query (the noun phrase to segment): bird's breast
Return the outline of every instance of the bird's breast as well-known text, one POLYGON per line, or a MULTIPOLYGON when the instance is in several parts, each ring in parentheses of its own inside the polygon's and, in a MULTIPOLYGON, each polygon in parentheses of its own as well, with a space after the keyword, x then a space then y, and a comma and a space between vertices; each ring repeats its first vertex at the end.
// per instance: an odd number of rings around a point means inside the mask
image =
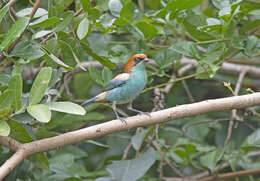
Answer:
POLYGON ((119 104, 127 103, 128 102, 132 100, 138 95, 139 95, 145 86, 147 81, 147 76, 145 71, 143 70, 137 70, 133 72, 132 72, 129 79, 125 85, 121 87, 116 88, 110 91, 110 92, 107 96, 107 100, 111 102, 115 101, 119 104))

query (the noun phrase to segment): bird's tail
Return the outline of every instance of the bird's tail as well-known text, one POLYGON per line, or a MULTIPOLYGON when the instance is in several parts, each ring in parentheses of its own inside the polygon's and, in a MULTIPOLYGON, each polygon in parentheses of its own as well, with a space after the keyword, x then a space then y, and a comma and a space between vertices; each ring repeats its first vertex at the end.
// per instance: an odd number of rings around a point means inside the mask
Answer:
POLYGON ((92 98, 88 100, 87 100, 81 104, 82 106, 93 102, 106 102, 106 97, 108 93, 108 91, 104 92, 103 92, 92 98))
POLYGON ((98 98, 96 97, 94 97, 90 99, 83 102, 81 105, 82 106, 86 105, 93 102, 98 98))

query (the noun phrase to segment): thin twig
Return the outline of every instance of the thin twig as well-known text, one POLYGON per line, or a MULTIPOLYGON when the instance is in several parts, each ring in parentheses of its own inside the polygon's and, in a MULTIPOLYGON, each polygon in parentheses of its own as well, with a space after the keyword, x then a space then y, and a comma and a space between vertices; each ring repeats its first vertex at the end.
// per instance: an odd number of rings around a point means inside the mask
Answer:
POLYGON ((80 8, 74 15, 74 17, 76 17, 80 15, 83 11, 83 8, 80 8))
MULTIPOLYGON (((241 122, 241 118, 237 115, 237 109, 233 109, 231 114, 231 118, 230 118, 228 130, 226 138, 224 142, 224 145, 226 145, 230 139, 231 138, 233 125, 235 120, 240 120, 241 122)), ((244 71, 242 71, 239 75, 239 77, 235 88, 234 95, 235 96, 237 96, 241 87, 241 85, 245 76, 247 72, 245 69, 244 71)))
POLYGON ((132 145, 131 140, 130 142, 125 149, 123 153, 122 160, 125 160, 127 157, 129 151, 132 145))
POLYGON ((32 11, 32 13, 31 11, 29 18, 30 16, 30 20, 33 18, 40 5, 42 1, 43 0, 37 0, 34 4, 32 11))
POLYGON ((181 177, 184 178, 184 176, 171 162, 167 156, 166 157, 163 151, 162 151, 160 147, 157 143, 158 142, 152 141, 152 143, 156 149, 160 152, 162 159, 166 160, 165 161, 176 174, 181 177))

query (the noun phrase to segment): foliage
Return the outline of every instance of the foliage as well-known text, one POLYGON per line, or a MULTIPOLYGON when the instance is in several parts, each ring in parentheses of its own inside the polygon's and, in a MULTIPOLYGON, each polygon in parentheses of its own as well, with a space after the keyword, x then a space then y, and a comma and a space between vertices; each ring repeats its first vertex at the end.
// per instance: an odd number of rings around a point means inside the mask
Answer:
MULTIPOLYGON (((0 125, 0 136, 10 136, 23 143, 60 134, 113 119, 113 115, 110 108, 104 105, 95 103, 83 108, 78 103, 99 93, 115 74, 120 72, 116 65, 122 66, 132 54, 143 52, 156 61, 156 66, 147 65, 148 82, 146 91, 135 100, 135 106, 146 111, 151 111, 156 105, 151 103, 154 98, 153 91, 155 87, 162 87, 171 83, 172 75, 179 76, 163 101, 165 108, 190 102, 186 93, 191 94, 196 101, 231 96, 230 91, 223 86, 223 81, 229 81, 233 88, 237 81, 237 75, 229 75, 219 72, 223 61, 233 61, 242 64, 253 64, 257 69, 260 49, 259 29, 260 23, 260 2, 252 0, 105 0, 92 1, 88 0, 49 0, 42 2, 33 18, 29 18, 33 8, 29 2, 17 1, 13 6, 13 11, 8 11, 11 5, 1 3, 0 18, 0 125), (180 59, 184 56, 197 61, 195 71, 190 70, 188 76, 178 75, 177 73, 183 65, 180 59), (90 66, 87 71, 83 64, 91 61, 99 62, 104 68, 90 66)), ((229 111, 207 114, 168 122, 157 127, 153 126, 114 134, 51 151, 47 154, 40 153, 27 159, 8 175, 7 180, 55 180, 60 181, 94 180, 98 181, 123 180, 147 180, 151 181, 160 180, 162 176, 169 177, 178 177, 170 165, 164 162, 165 156, 184 175, 194 175, 203 171, 213 171, 219 163, 229 162, 230 166, 226 171, 231 171, 260 167, 259 156, 256 160, 246 155, 251 151, 259 150, 260 140, 259 120, 258 106, 237 112, 243 118, 243 122, 235 122, 237 128, 233 129, 232 136, 228 143, 223 145, 228 131, 228 121, 231 115, 229 111), (128 160, 120 160, 124 155, 128 160)), ((245 94, 248 87, 259 90, 259 83, 248 77, 244 82, 239 94, 245 94)), ((13 152, 1 146, 0 164, 4 162, 13 152)), ((254 180, 252 175, 244 180, 254 180)), ((134 114, 126 111, 130 116, 134 114)), ((218 173, 225 172, 220 169, 218 173)))

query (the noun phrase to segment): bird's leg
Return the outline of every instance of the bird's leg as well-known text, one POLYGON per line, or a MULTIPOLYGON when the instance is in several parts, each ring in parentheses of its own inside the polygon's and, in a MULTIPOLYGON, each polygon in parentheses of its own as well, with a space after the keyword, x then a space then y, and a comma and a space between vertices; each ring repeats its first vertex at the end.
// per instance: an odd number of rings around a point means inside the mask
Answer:
POLYGON ((120 117, 119 116, 117 112, 116 106, 116 102, 114 101, 112 105, 112 108, 117 118, 118 119, 122 122, 126 124, 127 126, 127 123, 124 118, 120 117))
POLYGON ((150 117, 151 117, 150 113, 141 111, 133 108, 132 105, 132 101, 130 101, 127 107, 127 109, 132 111, 135 112, 139 113, 140 114, 144 114, 150 117))

